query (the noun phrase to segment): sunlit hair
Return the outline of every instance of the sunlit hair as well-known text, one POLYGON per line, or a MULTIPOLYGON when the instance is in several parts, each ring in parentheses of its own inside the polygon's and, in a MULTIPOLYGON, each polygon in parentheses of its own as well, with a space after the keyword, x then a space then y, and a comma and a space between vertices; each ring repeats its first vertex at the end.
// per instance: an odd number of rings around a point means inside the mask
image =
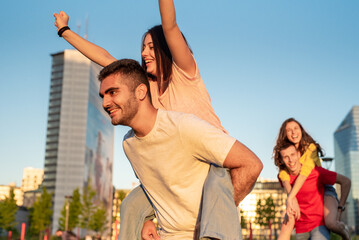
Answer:
MULTIPOLYGON (((144 47, 144 41, 148 33, 151 35, 153 44, 156 61, 157 75, 147 74, 151 79, 157 81, 158 89, 160 89, 164 92, 167 88, 172 75, 172 67, 173 61, 171 53, 166 41, 163 30, 162 25, 156 25, 148 30, 143 36, 142 41, 141 50, 141 54, 144 47)), ((142 67, 147 71, 146 63, 142 57, 142 67)), ((182 35, 188 46, 188 44, 183 34, 182 35)))
POLYGON ((290 142, 290 141, 287 136, 286 127, 289 122, 294 122, 298 124, 302 133, 302 137, 299 143, 298 150, 301 154, 302 156, 308 147, 311 143, 315 144, 318 153, 320 157, 324 156, 323 150, 322 149, 320 145, 309 135, 298 121, 293 118, 289 118, 283 122, 280 128, 276 143, 276 145, 274 148, 273 155, 275 163, 277 162, 280 157, 280 152, 278 152, 278 146, 284 145, 286 141, 290 142))
MULTIPOLYGON (((280 153, 281 151, 286 149, 292 146, 295 148, 295 147, 294 143, 293 143, 288 140, 285 140, 280 143, 280 144, 275 146, 274 151, 274 155, 275 155, 274 159, 274 163, 279 169, 280 170, 287 170, 286 166, 284 162, 280 153)), ((296 149, 297 151, 299 150, 297 149, 296 149)))
POLYGON ((101 82, 107 77, 114 74, 119 74, 125 78, 122 78, 123 83, 129 87, 130 91, 134 92, 137 87, 141 84, 144 84, 147 88, 147 94, 151 102, 150 86, 149 85, 148 77, 145 71, 137 61, 130 59, 122 59, 112 63, 105 67, 100 71, 98 78, 101 82))

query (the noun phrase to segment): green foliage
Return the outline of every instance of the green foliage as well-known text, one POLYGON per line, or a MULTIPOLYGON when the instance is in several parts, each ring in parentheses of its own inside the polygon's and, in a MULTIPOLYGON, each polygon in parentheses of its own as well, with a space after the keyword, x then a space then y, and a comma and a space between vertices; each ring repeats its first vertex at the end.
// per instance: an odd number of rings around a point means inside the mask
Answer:
POLYGON ((86 230, 90 229, 89 224, 92 216, 95 210, 95 207, 93 203, 93 198, 95 197, 96 193, 92 188, 90 182, 85 190, 84 188, 84 192, 82 196, 82 210, 80 220, 80 227, 86 229, 86 230))
POLYGON ((243 211, 244 210, 240 209, 241 219, 241 227, 242 229, 247 228, 247 222, 243 215, 243 211))
POLYGON ((66 200, 64 204, 64 205, 60 213, 59 222, 58 221, 59 225, 59 229, 62 231, 66 230, 65 229, 66 215, 66 203, 67 205, 66 200))
MULTIPOLYGON (((124 200, 127 195, 127 192, 123 190, 117 190, 116 192, 118 200, 116 203, 112 203, 115 205, 115 210, 116 208, 117 213, 119 212, 122 201, 124 200)), ((115 214, 116 215, 112 217, 112 221, 115 222, 116 220, 116 218, 117 214, 115 214)))
POLYGON ((41 196, 37 198, 36 202, 34 203, 33 208, 30 214, 30 231, 34 234, 41 234, 40 237, 41 237, 43 231, 48 228, 50 227, 51 220, 52 214, 52 198, 51 194, 48 193, 45 187, 42 189, 42 193, 41 196))
POLYGON ((15 221, 16 217, 16 213, 18 209, 15 198, 14 190, 15 189, 11 188, 9 193, 9 197, 7 197, 2 201, 0 201, 0 229, 5 229, 3 230, 9 231, 13 230, 16 224, 17 224, 15 221))
POLYGON ((341 240, 342 238, 338 235, 332 232, 330 232, 330 240, 341 240))
MULTIPOLYGON (((80 193, 78 188, 76 188, 73 192, 72 197, 68 202, 69 206, 68 217, 68 228, 67 230, 71 231, 80 224, 80 217, 82 210, 82 206, 80 193)), ((66 218, 66 206, 67 202, 66 200, 64 206, 61 211, 59 220, 59 224, 60 230, 65 230, 66 218)))
POLYGON ((275 207, 273 199, 270 197, 267 198, 262 201, 260 198, 257 202, 255 222, 261 226, 269 226, 269 222, 270 220, 273 224, 273 219, 275 219, 275 207))
POLYGON ((93 215, 91 217, 89 223, 89 228, 97 233, 101 235, 107 228, 107 217, 106 210, 105 208, 101 206, 102 207, 97 208, 93 215))
POLYGON ((118 199, 122 201, 123 201, 127 194, 124 190, 119 190, 117 191, 118 195, 118 199))
MULTIPOLYGON (((78 188, 73 191, 72 198, 68 200, 68 207, 69 205, 68 214, 68 231, 72 231, 75 227, 79 227, 88 230, 92 230, 96 232, 99 238, 106 229, 107 231, 107 213, 105 208, 94 203, 94 199, 96 195, 96 191, 91 187, 91 183, 90 181, 86 188, 83 189, 82 197, 78 188)), ((65 230, 66 218, 66 201, 60 215, 59 222, 60 230, 65 230)), ((124 197, 126 194, 124 191, 124 197)))

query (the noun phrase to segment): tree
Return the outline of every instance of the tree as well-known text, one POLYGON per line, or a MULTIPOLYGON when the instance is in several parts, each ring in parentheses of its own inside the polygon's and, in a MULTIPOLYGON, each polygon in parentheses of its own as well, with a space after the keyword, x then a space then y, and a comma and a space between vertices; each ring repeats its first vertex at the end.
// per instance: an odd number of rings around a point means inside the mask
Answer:
POLYGON ((117 191, 118 195, 118 199, 122 202, 125 197, 127 196, 127 192, 126 192, 123 190, 119 190, 117 191))
POLYGON ((106 209, 102 206, 100 208, 99 206, 91 217, 89 223, 89 228, 97 233, 97 236, 101 236, 103 233, 107 228, 107 226, 106 226, 108 222, 107 219, 106 209))
MULTIPOLYGON (((78 188, 76 188, 73 192, 71 200, 69 200, 68 223, 68 228, 67 230, 71 231, 80 224, 80 216, 82 211, 81 196, 78 188)), ((67 202, 65 202, 64 206, 60 214, 59 223, 60 230, 65 230, 66 218, 66 206, 67 202)))
POLYGON ((123 190, 117 190, 116 192, 117 196, 117 200, 118 199, 116 203, 113 203, 115 207, 116 211, 116 213, 114 217, 113 215, 112 221, 115 222, 119 213, 121 205, 122 202, 127 195, 127 194, 128 193, 123 190))
POLYGON ((12 187, 9 192, 9 196, 7 197, 2 201, 0 201, 0 230, 3 229, 7 231, 12 231, 17 223, 15 221, 16 217, 16 213, 18 209, 15 198, 14 190, 12 187))
POLYGON ((52 210, 52 198, 51 194, 48 193, 45 187, 42 190, 42 194, 37 199, 33 206, 33 208, 30 214, 30 231, 35 234, 39 234, 39 238, 42 239, 42 237, 44 230, 50 227, 51 219, 53 211, 52 210))
MULTIPOLYGON (((273 223, 273 219, 275 219, 275 207, 273 199, 269 196, 269 197, 263 200, 264 199, 259 199, 257 202, 256 213, 255 222, 261 226, 261 230, 263 230, 263 227, 267 227, 269 226, 269 222, 273 223)), ((269 239, 271 239, 271 233, 270 231, 269 239)))
POLYGON ((94 204, 93 203, 93 198, 95 197, 96 193, 92 188, 90 182, 89 183, 86 189, 84 189, 82 197, 82 208, 80 222, 80 227, 84 229, 89 230, 90 229, 89 224, 93 214, 94 214, 95 208, 94 204))
POLYGON ((269 222, 270 220, 273 224, 273 219, 275 219, 275 207, 273 199, 269 196, 268 198, 264 199, 265 200, 260 199, 257 201, 256 214, 255 222, 261 226, 269 226, 269 222))
POLYGON ((244 212, 241 208, 240 210, 241 218, 241 227, 242 229, 247 228, 247 221, 245 217, 244 216, 244 212))

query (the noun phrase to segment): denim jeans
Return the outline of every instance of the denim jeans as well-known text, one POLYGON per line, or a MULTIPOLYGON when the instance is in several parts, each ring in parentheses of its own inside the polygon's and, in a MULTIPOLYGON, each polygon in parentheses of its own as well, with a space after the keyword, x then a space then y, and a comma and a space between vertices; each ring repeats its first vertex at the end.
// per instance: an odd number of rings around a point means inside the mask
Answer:
MULTIPOLYGON (((200 235, 200 239, 210 239, 212 238, 224 240, 241 240, 242 238, 240 222, 240 217, 234 202, 234 191, 230 175, 228 170, 224 168, 211 165, 207 178, 204 185, 201 214, 200 235)), ((147 220, 148 216, 154 215, 154 211, 149 199, 148 199, 141 186, 138 186, 130 192, 130 193, 121 204, 120 215, 120 230, 118 240, 141 240, 141 232, 144 221, 147 220)))
POLYGON ((132 190, 121 203, 120 212, 120 229, 118 237, 118 240, 142 240, 141 233, 143 225, 147 217, 153 215, 154 217, 154 211, 149 199, 148 198, 141 186, 138 186, 132 190))
POLYGON ((319 226, 315 228, 312 231, 304 233, 296 234, 296 240, 309 240, 307 239, 314 240, 329 240, 330 236, 330 233, 328 229, 324 226, 319 226))
POLYGON ((336 199, 339 204, 339 201, 337 193, 333 185, 331 185, 325 184, 324 187, 324 195, 327 196, 331 196, 336 199))

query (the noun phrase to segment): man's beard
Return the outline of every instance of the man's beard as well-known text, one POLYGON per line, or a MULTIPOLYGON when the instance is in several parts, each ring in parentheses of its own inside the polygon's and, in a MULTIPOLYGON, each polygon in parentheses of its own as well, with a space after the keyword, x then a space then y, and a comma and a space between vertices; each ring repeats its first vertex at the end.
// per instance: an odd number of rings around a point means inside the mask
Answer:
POLYGON ((115 125, 120 125, 129 126, 131 122, 137 113, 138 111, 139 105, 134 95, 132 98, 128 99, 128 100, 125 104, 122 109, 122 115, 119 119, 113 118, 112 120, 112 124, 115 125))

